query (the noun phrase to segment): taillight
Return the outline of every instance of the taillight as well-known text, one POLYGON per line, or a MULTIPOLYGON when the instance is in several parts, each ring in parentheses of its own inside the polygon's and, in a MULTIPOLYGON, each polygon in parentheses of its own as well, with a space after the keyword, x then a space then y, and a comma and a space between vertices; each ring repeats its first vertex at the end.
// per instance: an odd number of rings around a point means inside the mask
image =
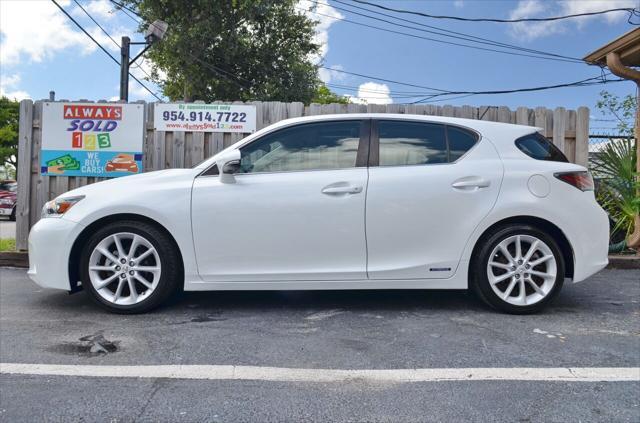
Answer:
POLYGON ((594 191, 594 184, 593 179, 589 171, 578 171, 576 172, 567 172, 555 173, 554 176, 559 179, 583 191, 594 191))

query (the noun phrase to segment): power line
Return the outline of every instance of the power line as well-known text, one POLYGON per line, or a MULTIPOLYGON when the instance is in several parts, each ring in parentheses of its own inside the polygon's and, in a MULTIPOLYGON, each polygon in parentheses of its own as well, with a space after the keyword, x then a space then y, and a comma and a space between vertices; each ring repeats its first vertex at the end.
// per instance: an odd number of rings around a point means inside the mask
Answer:
MULTIPOLYGON (((475 91, 450 91, 449 94, 459 94, 482 95, 488 95, 505 94, 523 92, 527 92, 542 91, 550 89, 596 85, 625 81, 622 79, 611 80, 603 79, 601 75, 596 77, 588 78, 583 80, 567 83, 543 86, 522 88, 517 89, 505 90, 475 91), (600 80, 597 82, 594 80, 600 80)), ((443 95, 445 94, 437 94, 424 98, 429 99, 443 95)), ((421 100, 414 102, 417 103, 423 102, 421 100)))
POLYGON ((140 17, 142 16, 136 11, 127 6, 123 3, 114 0, 110 0, 111 2, 112 3, 116 5, 122 10, 128 11, 140 17))
MULTIPOLYGON (((449 95, 489 95, 504 94, 520 92, 540 91, 550 89, 576 86, 583 86, 596 85, 623 81, 622 79, 608 80, 603 78, 611 74, 601 75, 574 82, 552 85, 505 90, 473 91, 460 91, 446 90, 398 81, 369 75, 332 68, 324 66, 320 66, 320 68, 349 75, 385 82, 433 91, 438 91, 438 93, 430 94, 425 95, 425 99, 449 95)), ((415 103, 422 102, 421 99, 415 103)))
MULTIPOLYGON (((56 0, 51 0, 80 30, 86 35, 105 53, 120 67, 120 62, 103 47, 100 43, 79 24, 67 11, 58 4, 56 0)), ((129 75, 154 97, 160 101, 163 100, 159 97, 151 90, 132 74, 130 72, 129 75)))
POLYGON ((114 38, 96 21, 80 3, 76 0, 74 0, 74 1, 79 8, 86 14, 101 31, 115 44, 117 48, 120 48, 120 44, 116 42, 114 38))
MULTIPOLYGON (((446 90, 382 78, 375 77, 368 75, 331 68, 324 66, 318 66, 327 70, 395 84, 435 91, 435 94, 429 94, 424 98, 413 103, 429 102, 428 100, 438 97, 452 95, 461 95, 458 97, 452 97, 434 101, 443 101, 475 95, 488 95, 503 94, 521 92, 528 92, 576 86, 584 86, 609 83, 622 81, 622 79, 612 80, 604 80, 605 74, 595 77, 569 83, 507 90, 477 91, 456 91, 446 90), (599 79, 599 82, 592 82, 599 79)), ((233 73, 220 68, 197 57, 188 53, 191 58, 208 67, 214 70, 231 80, 228 76, 232 76, 250 83, 251 82, 233 73)), ((386 31, 398 33, 419 38, 427 38, 378 27, 373 27, 386 31)), ((419 96, 409 94, 397 96, 399 97, 414 98, 419 96)), ((493 51, 515 55, 523 55, 515 53, 496 50, 490 50, 493 51)), ((433 39, 434 41, 458 45, 459 44, 433 39)), ((319 13, 314 11, 314 13, 335 19, 335 17, 319 13)), ((347 20, 347 21, 360 25, 372 27, 372 26, 347 20)), ((475 46, 461 45, 462 46, 486 50, 475 46)), ((123 6, 114 0, 109 0, 114 3, 123 6)), ((137 12, 129 9, 133 13, 140 16, 137 12)), ((532 56, 530 57, 543 58, 539 56, 532 56)))
POLYGON ((538 55, 511 52, 507 51, 488 48, 442 40, 399 31, 359 22, 344 18, 338 18, 334 16, 314 11, 309 10, 295 6, 299 9, 335 20, 349 23, 382 31, 430 41, 445 44, 469 48, 476 50, 481 50, 495 52, 510 55, 520 56, 551 60, 573 63, 584 63, 582 62, 577 62, 573 59, 568 59, 548 57, 542 57, 538 55))
MULTIPOLYGON (((192 59, 197 61, 203 65, 214 71, 221 76, 226 79, 242 88, 250 88, 244 85, 239 82, 239 80, 243 80, 251 85, 251 82, 243 78, 238 75, 231 72, 225 70, 203 60, 188 52, 185 53, 192 59), (233 80, 231 77, 237 78, 233 80)), ((120 7, 121 11, 126 14, 137 23, 140 24, 141 22, 137 19, 127 14, 126 11, 127 10, 141 18, 143 17, 137 12, 114 0, 109 0, 113 3, 120 7)))
MULTIPOLYGON (((573 60, 577 62, 584 63, 582 59, 523 47, 489 39, 430 25, 415 21, 372 10, 356 5, 350 4, 341 0, 335 0, 333 1, 354 8, 404 22, 435 30, 436 31, 430 31, 389 21, 335 6, 331 7, 351 13, 408 28, 425 32, 433 33, 439 35, 483 44, 512 49, 518 51, 523 51, 543 55, 573 60)), ((315 0, 308 0, 318 4, 322 4, 326 5, 326 3, 321 3, 315 0)))
MULTIPOLYGON (((111 41, 115 44, 117 48, 121 48, 120 44, 96 21, 90 14, 77 0, 73 0, 76 4, 94 23, 111 41)), ((131 66, 137 68, 146 75, 147 78, 152 79, 151 75, 139 65, 131 66)))
POLYGON ((362 0, 351 0, 357 3, 373 6, 384 10, 399 13, 416 15, 429 18, 440 19, 445 19, 470 22, 484 22, 505 23, 528 22, 537 22, 554 21, 578 17, 598 15, 622 11, 630 13, 629 20, 634 16, 638 16, 638 11, 633 8, 616 8, 593 12, 589 12, 542 18, 528 18, 508 19, 486 18, 465 18, 456 16, 438 15, 434 15, 416 11, 402 9, 398 9, 377 4, 362 0))

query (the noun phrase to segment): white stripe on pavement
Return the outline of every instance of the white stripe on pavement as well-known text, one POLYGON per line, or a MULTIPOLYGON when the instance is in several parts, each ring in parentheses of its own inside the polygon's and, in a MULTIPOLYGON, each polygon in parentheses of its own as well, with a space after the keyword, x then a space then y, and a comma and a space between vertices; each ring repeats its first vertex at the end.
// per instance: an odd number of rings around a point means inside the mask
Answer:
POLYGON ((53 376, 155 378, 215 380, 241 380, 287 382, 320 382, 324 383, 356 381, 401 383, 410 382, 465 381, 554 381, 571 382, 640 381, 640 367, 609 367, 535 368, 446 368, 359 370, 290 368, 222 365, 153 365, 131 366, 33 364, 19 363, 0 363, 0 374, 11 374, 53 376))

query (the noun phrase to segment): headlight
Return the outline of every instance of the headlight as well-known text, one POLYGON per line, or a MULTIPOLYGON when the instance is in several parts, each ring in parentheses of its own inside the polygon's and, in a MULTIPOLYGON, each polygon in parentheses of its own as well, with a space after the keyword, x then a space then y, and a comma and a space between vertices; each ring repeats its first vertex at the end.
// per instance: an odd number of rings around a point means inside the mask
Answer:
POLYGON ((13 204, 14 201, 9 199, 0 199, 0 204, 9 204, 9 205, 13 204))
POLYGON ((72 197, 66 197, 60 198, 47 202, 42 209, 41 218, 57 217, 61 217, 65 213, 79 201, 85 198, 85 196, 76 196, 72 197))

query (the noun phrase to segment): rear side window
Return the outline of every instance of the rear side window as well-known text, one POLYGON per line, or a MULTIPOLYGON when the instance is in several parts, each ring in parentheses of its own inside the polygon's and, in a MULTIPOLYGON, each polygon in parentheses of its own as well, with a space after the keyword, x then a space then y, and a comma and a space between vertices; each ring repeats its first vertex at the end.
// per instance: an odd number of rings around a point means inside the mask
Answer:
POLYGON ((568 160, 561 150, 554 145, 545 137, 538 133, 534 133, 521 137, 515 141, 516 146, 525 154, 535 159, 539 160, 561 162, 568 162, 568 160))
POLYGON ((399 166, 447 163, 447 149, 444 125, 415 122, 395 121, 386 121, 382 120, 378 122, 379 146, 379 166, 399 166))
POLYGON ((462 156, 474 146, 478 140, 477 135, 468 131, 457 127, 447 126, 447 134, 449 145, 449 161, 454 162, 462 156))

